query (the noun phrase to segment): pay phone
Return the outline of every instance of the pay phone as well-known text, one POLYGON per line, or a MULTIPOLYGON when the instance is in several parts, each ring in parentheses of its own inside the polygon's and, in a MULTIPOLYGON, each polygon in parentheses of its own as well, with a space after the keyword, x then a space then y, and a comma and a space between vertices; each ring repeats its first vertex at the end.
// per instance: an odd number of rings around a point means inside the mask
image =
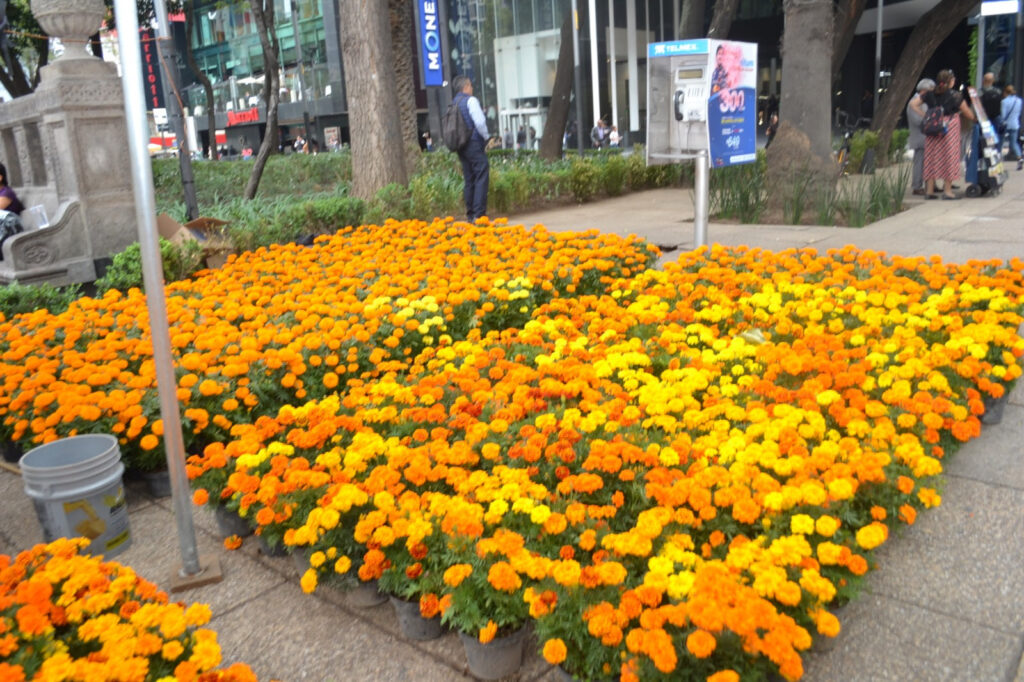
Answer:
POLYGON ((693 150, 707 148, 707 105, 709 86, 707 75, 707 59, 703 56, 693 55, 673 58, 672 73, 674 91, 673 96, 673 114, 670 121, 669 144, 676 149, 693 150))

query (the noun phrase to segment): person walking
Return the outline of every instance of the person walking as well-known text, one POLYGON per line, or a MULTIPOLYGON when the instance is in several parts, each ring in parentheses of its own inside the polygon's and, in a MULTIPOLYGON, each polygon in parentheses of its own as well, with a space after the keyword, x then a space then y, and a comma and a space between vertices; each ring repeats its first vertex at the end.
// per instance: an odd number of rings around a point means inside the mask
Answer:
POLYGON ((926 195, 924 176, 923 176, 925 152, 925 136, 921 128, 924 116, 928 107, 924 100, 924 96, 935 89, 935 81, 926 78, 919 81, 914 95, 907 104, 906 111, 909 132, 907 146, 913 151, 912 174, 912 194, 922 196, 926 195))
POLYGON ((1005 159, 1009 161, 1014 160, 1018 162, 1018 171, 1024 164, 1024 160, 1018 138, 1019 134, 1022 109, 1022 99, 1016 93, 1013 85, 1008 85, 1004 88, 1001 108, 1002 134, 1000 138, 999 150, 1002 150, 1003 143, 1008 141, 1010 154, 1005 159))
POLYGON ((923 99, 929 108, 941 106, 946 127, 946 134, 937 136, 927 136, 925 141, 924 176, 928 199, 939 199, 935 192, 936 180, 943 180, 942 198, 946 200, 955 200, 960 198, 953 193, 953 182, 960 176, 961 168, 960 149, 961 117, 966 121, 974 121, 975 117, 961 95, 955 89, 955 76, 951 70, 941 70, 937 76, 935 89, 925 94, 923 99))
POLYGON ((487 197, 489 185, 489 163, 486 151, 486 146, 490 137, 485 118, 479 100, 473 96, 473 85, 471 80, 462 74, 453 79, 454 100, 462 115, 473 131, 469 140, 458 153, 462 166, 464 178, 464 196, 468 221, 473 222, 487 214, 487 197))

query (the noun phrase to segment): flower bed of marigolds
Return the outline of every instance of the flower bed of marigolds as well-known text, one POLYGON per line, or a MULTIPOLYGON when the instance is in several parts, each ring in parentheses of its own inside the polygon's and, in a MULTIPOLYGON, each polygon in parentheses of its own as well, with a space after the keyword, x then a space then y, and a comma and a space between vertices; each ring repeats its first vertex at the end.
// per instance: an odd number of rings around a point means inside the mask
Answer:
MULTIPOLYGON (((1001 397, 1021 372, 1024 262, 951 264, 844 249, 826 254, 715 248, 684 256, 661 271, 647 270, 655 254, 642 242, 588 233, 564 235, 507 226, 407 222, 346 230, 311 247, 274 247, 238 257, 221 270, 167 287, 195 501, 239 512, 270 545, 282 544, 306 558, 302 589, 373 581, 394 597, 419 600, 421 612, 485 642, 531 624, 546 659, 581 678, 730 680, 802 674, 801 652, 841 627, 829 608, 850 599, 891 531, 941 500, 936 488, 944 459, 979 432, 985 399, 1001 397)), ((58 317, 42 311, 0 323, 3 432, 25 444, 88 431, 116 432, 130 465, 146 468, 163 458, 142 295, 109 293, 101 300, 82 299, 58 317)))

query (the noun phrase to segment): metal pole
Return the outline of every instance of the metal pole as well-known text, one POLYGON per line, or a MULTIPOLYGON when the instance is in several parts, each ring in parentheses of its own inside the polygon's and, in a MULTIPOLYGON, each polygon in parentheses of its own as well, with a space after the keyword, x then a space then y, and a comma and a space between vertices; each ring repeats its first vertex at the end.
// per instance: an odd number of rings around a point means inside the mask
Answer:
POLYGON ((599 71, 598 58, 598 42, 597 23, 596 0, 589 0, 588 6, 589 16, 590 51, 591 67, 592 89, 592 104, 594 125, 601 118, 600 103, 599 71))
POLYGON ((707 245, 709 190, 709 152, 703 149, 698 151, 695 163, 694 206, 695 215, 694 220, 694 249, 707 245))
POLYGON ((154 0, 154 10, 158 25, 158 33, 157 48, 161 63, 166 65, 163 83, 165 99, 169 120, 178 142, 178 152, 187 217, 193 221, 199 214, 194 179, 184 123, 182 106, 179 99, 180 87, 180 75, 177 63, 176 49, 173 41, 170 37, 168 16, 165 0, 154 0))
MULTIPOLYGON (((303 51, 297 16, 298 10, 296 0, 291 0, 291 21, 296 51, 296 55, 299 67, 299 85, 302 96, 303 109, 304 131, 308 141, 310 138, 310 130, 311 126, 307 94, 305 81, 303 51)), ((311 141, 309 145, 312 151, 313 145, 311 141)), ((323 141, 318 138, 318 145, 323 141)))
POLYGON ((618 108, 617 85, 617 57, 615 36, 616 32, 614 0, 609 0, 608 4, 609 14, 609 42, 610 64, 611 68, 610 73, 610 92, 612 112, 612 117, 611 126, 618 126, 618 108))
POLYGON ((574 64, 574 81, 576 112, 577 142, 577 148, 578 152, 582 157, 583 151, 583 145, 584 125, 582 117, 583 113, 582 106, 582 92, 579 39, 579 18, 578 13, 577 0, 572 0, 573 36, 574 64))
POLYGON ((978 29, 977 54, 976 72, 975 76, 976 80, 975 88, 981 93, 984 70, 985 43, 986 37, 986 18, 983 14, 979 16, 978 29))
POLYGON ((884 0, 878 0, 876 31, 875 54, 874 90, 873 99, 873 118, 878 109, 878 105, 880 85, 880 79, 882 52, 882 40, 883 22, 884 0))
POLYGON ((627 0, 626 9, 627 43, 627 67, 629 86, 628 96, 629 116, 629 136, 628 145, 631 146, 639 141, 639 135, 633 135, 640 131, 639 104, 639 83, 638 60, 636 34, 636 0, 627 0))
POLYGON ((142 86, 142 60, 137 38, 139 31, 134 0, 115 0, 115 17, 117 22, 130 158, 134 189, 143 274, 149 316, 158 391, 164 428, 163 437, 170 475, 174 507, 185 576, 197 576, 202 570, 199 564, 185 463, 184 448, 175 375, 164 292, 163 273, 156 226, 152 170, 147 148, 148 129, 142 86))

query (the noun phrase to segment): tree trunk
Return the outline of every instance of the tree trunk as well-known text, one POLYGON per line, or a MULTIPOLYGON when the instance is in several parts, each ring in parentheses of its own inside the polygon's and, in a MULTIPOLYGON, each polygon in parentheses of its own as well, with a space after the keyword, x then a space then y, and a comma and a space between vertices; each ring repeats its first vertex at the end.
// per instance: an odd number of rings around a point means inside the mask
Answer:
POLYGON ((767 185, 769 202, 776 208, 793 199, 797 188, 807 188, 806 201, 816 195, 823 185, 834 180, 830 133, 831 79, 830 75, 833 17, 831 0, 784 0, 784 28, 782 58, 785 69, 780 105, 780 125, 777 135, 767 153, 767 185))
POLYGON ((394 62, 389 31, 388 6, 376 0, 340 0, 339 25, 345 69, 345 80, 348 103, 353 172, 352 196, 369 200, 381 188, 391 183, 406 184, 408 179, 405 163, 397 96, 393 84, 394 62))
POLYGON ((861 18, 866 4, 866 0, 838 0, 836 4, 834 25, 835 29, 833 44, 832 67, 832 77, 834 81, 839 78, 841 69, 850 46, 855 36, 855 29, 861 18))
MULTIPOLYGON (((882 165, 888 162, 888 150, 893 131, 907 102, 914 93, 914 89, 924 67, 934 52, 952 31, 978 4, 968 0, 942 0, 919 20, 907 41, 893 70, 893 74, 887 91, 881 98, 871 127, 878 135, 876 158, 882 165)), ((962 80, 969 82, 969 77, 962 80)))
POLYGON ((574 59, 573 51, 571 11, 566 11, 561 28, 559 53, 549 112, 542 135, 539 151, 540 158, 552 161, 560 159, 562 155, 564 137, 569 114, 573 79, 574 59))
POLYGON ((784 0, 785 17, 782 56, 785 72, 780 102, 780 118, 806 134, 809 139, 811 153, 817 157, 828 159, 831 154, 830 123, 831 95, 830 59, 832 46, 832 3, 828 0, 784 0))
MULTIPOLYGON (((261 144, 256 156, 254 165, 244 193, 245 199, 254 199, 269 155, 278 149, 278 112, 280 83, 279 78, 279 44, 275 29, 274 0, 249 0, 264 59, 264 97, 266 105, 266 130, 261 144)), ((215 128, 213 132, 215 142, 215 128)))
POLYGON ((705 0, 683 0, 680 18, 679 35, 680 39, 690 39, 704 37, 705 8, 706 4, 705 0))
POLYGON ((405 0, 389 0, 390 30, 394 58, 396 94, 398 101, 401 129, 407 171, 411 176, 418 166, 421 155, 416 105, 416 91, 414 79, 413 38, 414 15, 412 11, 412 4, 405 0))
MULTIPOLYGON (((195 59, 193 47, 191 39, 186 39, 185 43, 186 47, 185 54, 187 64, 197 79, 203 86, 207 104, 206 110, 209 134, 209 157, 212 161, 218 159, 216 140, 216 123, 215 104, 213 88, 211 81, 198 65, 195 59)), ((186 36, 192 36, 194 24, 194 0, 186 0, 184 7, 186 36)))
POLYGON ((724 40, 728 38, 728 34, 738 9, 739 0, 716 0, 711 23, 707 34, 709 38, 719 39, 724 40))

